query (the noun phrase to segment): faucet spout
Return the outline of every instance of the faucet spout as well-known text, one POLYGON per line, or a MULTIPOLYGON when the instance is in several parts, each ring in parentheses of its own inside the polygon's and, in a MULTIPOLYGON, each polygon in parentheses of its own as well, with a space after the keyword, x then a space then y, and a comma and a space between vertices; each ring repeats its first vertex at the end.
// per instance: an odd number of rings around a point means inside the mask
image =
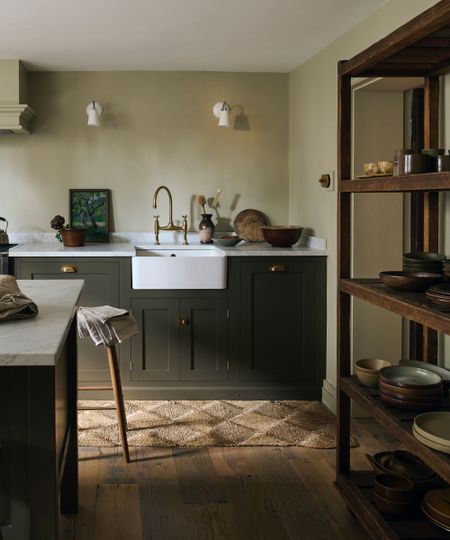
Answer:
POLYGON ((157 207, 157 199, 158 195, 161 190, 165 190, 167 193, 169 201, 169 219, 168 226, 172 227, 174 226, 173 221, 173 203, 172 196, 170 191, 166 186, 162 185, 157 188, 154 194, 153 199, 153 208, 156 209, 157 207))

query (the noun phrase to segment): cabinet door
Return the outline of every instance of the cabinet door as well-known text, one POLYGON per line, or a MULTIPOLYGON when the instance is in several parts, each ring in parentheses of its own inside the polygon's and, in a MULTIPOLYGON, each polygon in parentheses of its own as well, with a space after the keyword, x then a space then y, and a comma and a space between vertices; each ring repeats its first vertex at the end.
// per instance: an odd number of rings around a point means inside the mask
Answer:
POLYGON ((131 374, 131 381, 179 381, 179 340, 178 336, 179 298, 158 298, 156 299, 132 299, 131 304, 133 314, 136 318, 139 326, 139 335, 133 338, 131 344, 132 365, 131 374))
POLYGON ((182 381, 226 381, 228 377, 228 300, 217 298, 204 298, 200 299, 180 299, 180 320, 185 322, 180 327, 180 373, 182 381))
MULTIPOLYGON (((79 259, 51 258, 44 260, 27 259, 19 259, 16 268, 17 277, 21 279, 83 279, 85 283, 79 302, 79 306, 93 306, 110 305, 119 308, 119 263, 115 261, 94 261, 86 259, 79 259), (64 267, 72 266, 73 272, 64 272, 64 267)), ((103 346, 96 347, 89 338, 78 339, 78 366, 79 380, 89 382, 107 382, 110 378, 106 353, 103 346)))
POLYGON ((240 305, 241 309, 239 377, 241 381, 270 381, 279 384, 295 380, 307 381, 312 379, 316 372, 314 362, 319 362, 314 357, 314 346, 317 333, 314 300, 315 277, 314 272, 315 263, 306 261, 260 259, 256 261, 247 261, 241 263, 241 294, 240 305))

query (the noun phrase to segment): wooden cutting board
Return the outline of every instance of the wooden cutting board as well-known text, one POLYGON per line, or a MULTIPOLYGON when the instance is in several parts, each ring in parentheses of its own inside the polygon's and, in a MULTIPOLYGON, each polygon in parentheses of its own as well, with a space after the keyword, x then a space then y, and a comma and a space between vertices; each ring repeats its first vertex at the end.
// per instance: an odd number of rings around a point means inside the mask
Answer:
POLYGON ((263 232, 262 234, 261 226, 266 226, 270 224, 269 220, 265 214, 259 210, 247 209, 240 212, 236 217, 234 221, 234 227, 236 232, 241 239, 253 242, 260 242, 264 241, 263 232))

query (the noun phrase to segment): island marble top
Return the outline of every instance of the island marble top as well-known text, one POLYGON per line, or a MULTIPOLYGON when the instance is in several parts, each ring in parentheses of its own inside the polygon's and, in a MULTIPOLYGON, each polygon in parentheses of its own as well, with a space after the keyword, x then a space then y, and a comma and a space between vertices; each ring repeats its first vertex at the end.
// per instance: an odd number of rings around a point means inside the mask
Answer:
POLYGON ((18 280, 18 284, 23 293, 33 300, 38 305, 39 313, 36 318, 0 322, 0 366, 54 366, 60 354, 70 328, 71 323, 76 312, 77 304, 84 284, 84 280, 18 280))

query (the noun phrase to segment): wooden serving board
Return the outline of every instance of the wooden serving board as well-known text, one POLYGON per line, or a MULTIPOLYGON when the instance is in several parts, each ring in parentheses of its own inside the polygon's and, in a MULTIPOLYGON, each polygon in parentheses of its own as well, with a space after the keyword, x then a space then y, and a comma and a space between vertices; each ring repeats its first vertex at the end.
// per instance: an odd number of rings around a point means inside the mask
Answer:
POLYGON ((247 209, 240 212, 236 217, 234 221, 234 227, 236 232, 241 239, 253 242, 260 242, 264 241, 263 232, 262 234, 261 226, 266 226, 270 224, 269 220, 265 214, 259 210, 247 209))

